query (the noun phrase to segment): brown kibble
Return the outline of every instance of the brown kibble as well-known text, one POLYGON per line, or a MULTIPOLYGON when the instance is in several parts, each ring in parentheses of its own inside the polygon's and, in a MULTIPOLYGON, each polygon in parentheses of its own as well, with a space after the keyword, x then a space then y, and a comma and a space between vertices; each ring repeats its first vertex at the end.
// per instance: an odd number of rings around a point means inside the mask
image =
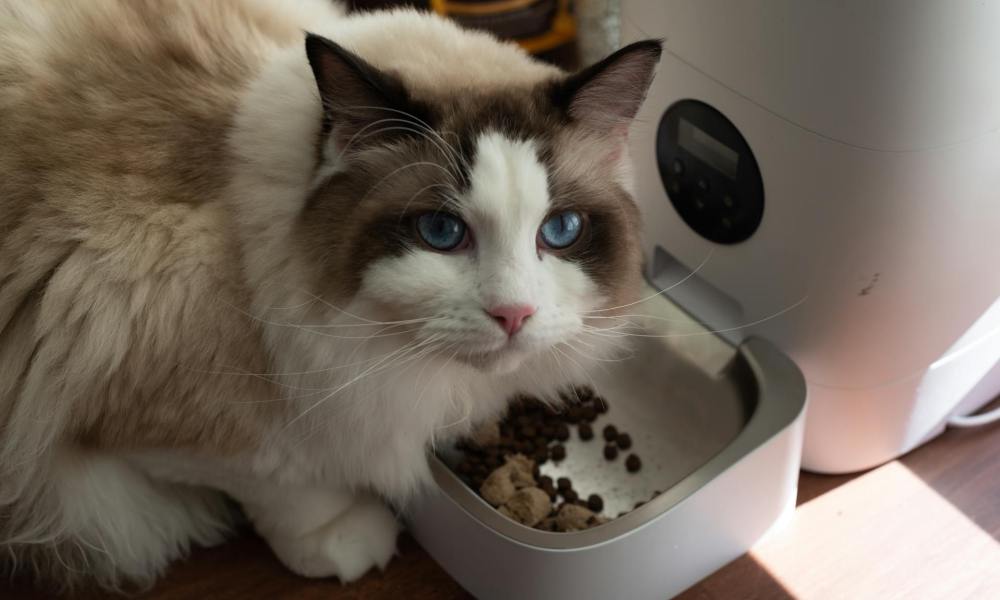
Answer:
POLYGON ((562 444, 558 444, 551 448, 550 453, 551 458, 556 461, 563 461, 566 457, 566 449, 562 444))
POLYGON ((513 494, 504 505, 499 508, 500 513, 526 526, 533 527, 548 516, 551 506, 551 502, 548 495, 542 490, 536 487, 526 487, 513 494))
POLYGON ((606 425, 602 431, 603 437, 606 441, 610 442, 615 440, 618 434, 616 427, 612 425, 606 425))
POLYGON ((573 503, 577 501, 578 495, 576 491, 571 488, 570 489, 562 490, 561 494, 564 500, 568 503, 573 503))
POLYGON ((563 423, 556 425, 555 438, 560 441, 567 441, 570 435, 569 428, 563 423))
POLYGON ((587 441, 593 439, 594 435, 592 427, 588 424, 584 423, 579 425, 579 436, 581 440, 587 441))
POLYGON ((641 461, 639 457, 635 454, 630 454, 627 458, 625 462, 626 469, 630 472, 634 473, 641 469, 641 461))
POLYGON ((557 480, 557 486, 559 490, 564 490, 571 489, 572 485, 571 480, 565 477, 559 477, 557 480))
POLYGON ((608 460, 614 460, 618 455, 618 448, 613 445, 609 444, 604 447, 604 457, 608 460))
POLYGON ((498 444, 500 440, 501 436, 500 428, 498 423, 494 422, 483 425, 476 429, 472 436, 472 443, 481 448, 498 444))
POLYGON ((532 425, 526 425, 520 429, 520 433, 521 437, 528 439, 532 439, 536 437, 538 433, 537 429, 532 425))
POLYGON ((601 397, 596 397, 593 401, 594 408, 598 414, 603 414, 607 413, 608 409, 607 403, 605 399, 601 397))
POLYGON ((593 422, 596 418, 597 414, 595 409, 591 406, 584 406, 580 412, 581 420, 587 423, 593 422))
POLYGON ((596 513, 602 512, 603 508, 603 499, 599 495, 595 494, 591 494, 587 500, 587 505, 589 509, 596 513))
POLYGON ((624 451, 632 447, 632 440, 629 434, 625 433, 619 433, 616 439, 617 446, 624 451))
POLYGON ((553 485, 549 483, 550 484, 538 486, 549 496, 550 500, 554 502, 557 498, 558 492, 553 485))

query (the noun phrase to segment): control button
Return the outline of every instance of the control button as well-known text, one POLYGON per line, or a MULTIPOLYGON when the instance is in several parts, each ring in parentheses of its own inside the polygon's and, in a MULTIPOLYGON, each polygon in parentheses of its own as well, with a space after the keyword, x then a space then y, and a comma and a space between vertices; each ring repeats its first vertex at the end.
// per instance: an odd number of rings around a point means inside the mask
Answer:
POLYGON ((655 166, 659 175, 659 199, 670 205, 686 226, 705 239, 718 244, 738 244, 751 238, 759 228, 763 219, 765 200, 762 176, 752 150, 742 134, 724 114, 709 104, 693 100, 680 100, 668 106, 662 114, 656 129, 655 166))
POLYGON ((672 163, 671 167, 672 173, 678 176, 682 175, 685 171, 685 166, 683 162, 680 158, 675 158, 672 163))

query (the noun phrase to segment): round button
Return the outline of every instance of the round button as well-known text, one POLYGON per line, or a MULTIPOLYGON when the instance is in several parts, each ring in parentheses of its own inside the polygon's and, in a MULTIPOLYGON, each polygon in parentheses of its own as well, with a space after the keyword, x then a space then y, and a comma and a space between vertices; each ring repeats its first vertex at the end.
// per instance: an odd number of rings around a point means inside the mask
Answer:
POLYGON ((694 201, 694 206, 699 210, 704 210, 706 206, 706 201, 702 198, 696 198, 694 201))
POLYGON ((676 180, 672 180, 668 183, 669 193, 675 195, 680 192, 681 188, 679 181, 675 179, 676 180))
POLYGON ((724 216, 721 221, 722 226, 726 229, 732 229, 733 225, 732 221, 728 218, 724 216))
POLYGON ((723 197, 722 202, 723 206, 728 209, 732 209, 735 205, 735 200, 728 194, 723 197))
POLYGON ((685 166, 683 162, 680 158, 675 158, 671 165, 671 169, 674 174, 680 176, 685 172, 685 166))
POLYGON ((703 192, 707 192, 710 188, 710 185, 707 179, 700 178, 697 183, 698 188, 703 192))

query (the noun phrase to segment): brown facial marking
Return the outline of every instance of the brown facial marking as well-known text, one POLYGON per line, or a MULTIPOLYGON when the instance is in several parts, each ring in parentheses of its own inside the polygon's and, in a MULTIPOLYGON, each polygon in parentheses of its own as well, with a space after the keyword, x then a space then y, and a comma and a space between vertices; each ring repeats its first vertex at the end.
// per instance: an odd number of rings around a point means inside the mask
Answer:
MULTIPOLYGON (((478 138, 486 132, 497 131, 513 139, 534 141, 539 147, 539 157, 548 171, 553 211, 575 209, 588 216, 583 239, 558 258, 578 263, 597 284, 610 306, 625 303, 634 295, 640 276, 639 213, 632 199, 614 175, 613 168, 625 140, 614 131, 604 135, 570 117, 566 107, 555 104, 552 88, 560 84, 548 81, 529 88, 468 92, 443 96, 418 91, 407 96, 409 102, 418 103, 422 121, 434 123, 436 134, 400 136, 386 144, 358 149, 347 157, 350 167, 332 179, 312 196, 301 218, 302 249, 324 265, 322 292, 336 298, 348 298, 358 291, 366 268, 381 257, 398 255, 417 245, 413 236, 412 219, 421 212, 439 209, 466 190, 478 138)), ((396 104, 396 110, 407 111, 409 106, 396 104)))

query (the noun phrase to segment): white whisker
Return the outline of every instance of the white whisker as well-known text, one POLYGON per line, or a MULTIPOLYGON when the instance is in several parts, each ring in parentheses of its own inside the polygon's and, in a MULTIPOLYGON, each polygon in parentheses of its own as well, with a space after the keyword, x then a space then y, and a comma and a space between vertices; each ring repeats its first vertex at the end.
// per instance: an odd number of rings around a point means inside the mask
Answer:
POLYGON ((689 280, 699 272, 708 262, 712 257, 714 253, 714 249, 710 248, 707 254, 700 264, 690 273, 680 280, 669 286, 649 296, 630 303, 618 306, 599 309, 585 312, 585 314, 610 311, 628 307, 645 302, 663 294, 675 288, 689 280))

